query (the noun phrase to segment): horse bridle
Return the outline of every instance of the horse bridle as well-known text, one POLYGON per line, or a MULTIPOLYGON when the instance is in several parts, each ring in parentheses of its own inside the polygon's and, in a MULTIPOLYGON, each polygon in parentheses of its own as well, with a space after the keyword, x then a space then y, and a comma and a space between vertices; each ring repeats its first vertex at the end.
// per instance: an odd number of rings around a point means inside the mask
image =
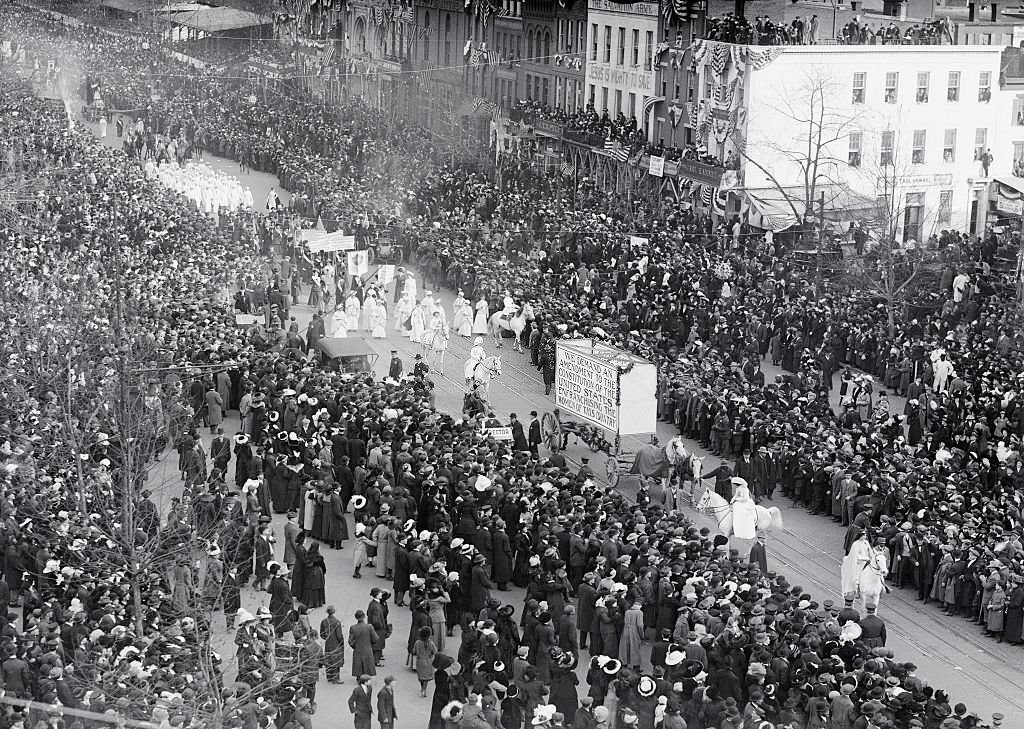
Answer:
POLYGON ((485 370, 490 377, 495 377, 499 367, 495 364, 487 364, 485 360, 480 360, 474 367, 473 372, 474 377, 478 369, 482 366, 486 369, 485 370))

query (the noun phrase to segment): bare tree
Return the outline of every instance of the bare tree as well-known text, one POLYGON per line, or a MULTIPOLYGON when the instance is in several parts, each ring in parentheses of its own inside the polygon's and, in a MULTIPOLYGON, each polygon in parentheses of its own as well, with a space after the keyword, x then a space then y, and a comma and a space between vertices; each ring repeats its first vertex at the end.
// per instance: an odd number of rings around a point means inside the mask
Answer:
POLYGON ((906 304, 910 303, 916 282, 929 266, 922 240, 926 237, 929 225, 934 226, 938 219, 936 210, 926 214, 920 187, 912 184, 915 172, 914 165, 921 161, 913 156, 919 153, 913 150, 909 157, 900 151, 910 146, 902 142, 898 130, 891 128, 879 133, 877 152, 860 170, 865 179, 874 182, 874 205, 862 223, 871 242, 865 256, 854 256, 847 264, 847 277, 855 290, 880 301, 886 308, 889 337, 894 336, 896 320, 906 304))

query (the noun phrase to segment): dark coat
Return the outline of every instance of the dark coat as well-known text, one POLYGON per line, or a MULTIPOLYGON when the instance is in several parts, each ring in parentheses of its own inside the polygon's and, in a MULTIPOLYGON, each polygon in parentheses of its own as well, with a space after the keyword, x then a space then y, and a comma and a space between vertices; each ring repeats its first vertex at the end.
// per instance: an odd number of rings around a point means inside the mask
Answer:
POLYGON ((493 565, 492 578, 497 584, 502 585, 511 580, 513 568, 513 554, 508 534, 503 530, 498 530, 493 533, 493 565))
POLYGON ((376 663, 373 652, 373 646, 377 641, 378 637, 372 626, 366 623, 359 622, 349 628, 349 645, 352 649, 352 676, 357 677, 363 674, 376 675, 376 663))
POLYGON ((472 569, 471 575, 470 598, 470 611, 474 613, 478 613, 486 607, 487 600, 490 596, 490 590, 495 586, 489 577, 487 566, 477 564, 472 569))
POLYGON ((350 711, 353 715, 353 720, 355 729, 369 729, 372 715, 372 687, 357 685, 354 689, 348 700, 348 706, 350 711))

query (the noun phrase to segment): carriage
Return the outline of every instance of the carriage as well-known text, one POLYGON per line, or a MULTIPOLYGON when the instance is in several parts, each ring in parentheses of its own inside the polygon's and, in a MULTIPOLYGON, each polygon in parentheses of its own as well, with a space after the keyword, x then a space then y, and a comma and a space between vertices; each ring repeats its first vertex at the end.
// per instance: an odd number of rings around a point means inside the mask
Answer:
POLYGON ((392 237, 381 237, 367 242, 368 258, 370 265, 376 264, 381 265, 390 264, 398 266, 404 264, 404 249, 392 237))

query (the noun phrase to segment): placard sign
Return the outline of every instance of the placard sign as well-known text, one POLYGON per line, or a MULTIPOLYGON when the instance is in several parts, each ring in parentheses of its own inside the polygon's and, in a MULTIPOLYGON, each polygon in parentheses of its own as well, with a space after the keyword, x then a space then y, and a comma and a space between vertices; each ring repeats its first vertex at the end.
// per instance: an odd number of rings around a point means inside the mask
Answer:
POLYGON ((511 427, 493 427, 482 429, 481 434, 485 437, 490 437, 500 441, 510 441, 513 439, 511 427))
POLYGON ((618 432, 618 409, 616 403, 618 388, 617 368, 573 350, 563 347, 556 347, 556 402, 559 407, 613 433, 618 432))

